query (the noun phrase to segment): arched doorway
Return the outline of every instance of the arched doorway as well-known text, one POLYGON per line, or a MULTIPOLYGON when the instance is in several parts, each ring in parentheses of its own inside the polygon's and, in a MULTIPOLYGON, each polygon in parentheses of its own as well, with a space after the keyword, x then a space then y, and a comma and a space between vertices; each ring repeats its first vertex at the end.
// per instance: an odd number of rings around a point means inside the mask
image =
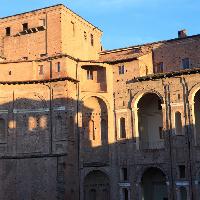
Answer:
POLYGON ((199 146, 200 142, 200 90, 198 90, 195 95, 194 98, 194 118, 195 132, 195 136, 196 144, 198 144, 199 146))
POLYGON ((142 200, 167 200, 168 198, 166 181, 166 177, 165 175, 160 169, 152 167, 152 168, 147 169, 144 173, 142 177, 141 183, 142 189, 142 200))
POLYGON ((156 149, 163 148, 164 144, 163 131, 163 122, 162 111, 161 100, 159 96, 157 94, 153 93, 147 93, 141 97, 137 105, 138 111, 138 125, 140 148, 143 149, 156 149))
POLYGON ((109 179, 107 175, 101 171, 97 170, 91 172, 85 177, 84 184, 84 200, 110 200, 110 188, 109 179))

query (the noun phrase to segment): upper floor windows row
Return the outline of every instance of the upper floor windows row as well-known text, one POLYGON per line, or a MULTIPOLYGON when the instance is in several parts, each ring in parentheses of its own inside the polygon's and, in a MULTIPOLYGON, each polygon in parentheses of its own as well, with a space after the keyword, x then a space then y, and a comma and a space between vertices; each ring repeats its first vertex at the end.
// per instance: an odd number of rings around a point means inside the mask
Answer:
MULTIPOLYGON (((181 68, 184 69, 189 69, 191 65, 190 60, 189 58, 183 58, 181 61, 181 68)), ((157 68, 156 71, 158 73, 163 73, 164 71, 164 62, 161 62, 157 64, 156 67, 157 68)))
MULTIPOLYGON (((40 75, 44 75, 45 71, 44 70, 44 65, 39 65, 38 68, 38 74, 40 75)), ((56 64, 56 72, 59 72, 57 73, 61 72, 61 64, 62 63, 58 62, 56 64)))
MULTIPOLYGON (((94 35, 92 34, 90 34, 90 42, 91 46, 94 46, 94 35)), ((87 38, 87 33, 88 32, 84 31, 84 40, 86 41, 88 37, 87 38)))
MULTIPOLYGON (((22 26, 22 31, 25 31, 29 29, 29 25, 26 21, 26 23, 23 23, 22 26)), ((5 31, 6 36, 10 36, 11 34, 11 27, 7 27, 6 26, 5 31)), ((37 26, 46 26, 46 20, 44 19, 40 19, 39 21, 39 25, 37 26)))

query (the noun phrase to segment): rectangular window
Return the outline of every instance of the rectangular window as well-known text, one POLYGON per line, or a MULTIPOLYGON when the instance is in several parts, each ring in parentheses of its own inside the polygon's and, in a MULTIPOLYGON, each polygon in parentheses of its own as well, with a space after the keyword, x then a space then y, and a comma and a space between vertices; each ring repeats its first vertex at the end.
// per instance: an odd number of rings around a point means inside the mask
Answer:
POLYGON ((125 73, 124 69, 124 65, 122 65, 118 67, 119 72, 119 76, 121 74, 123 74, 125 73))
POLYGON ((39 25, 42 26, 46 26, 46 20, 44 19, 40 19, 39 25))
POLYGON ((38 72, 39 75, 43 75, 44 73, 44 66, 43 65, 39 65, 38 72))
POLYGON ((9 27, 5 28, 6 34, 6 36, 10 36, 11 34, 11 29, 12 28, 9 27))
POLYGON ((159 62, 161 63, 158 63, 157 68, 157 73, 163 73, 163 70, 164 66, 163 62, 159 62))
POLYGON ((123 118, 120 118, 120 128, 119 126, 120 130, 120 138, 126 138, 126 125, 125 118, 121 117, 123 118))
POLYGON ((22 24, 23 28, 23 32, 24 31, 28 30, 28 23, 24 23, 22 24))
POLYGON ((179 178, 185 178, 185 165, 179 165, 179 178))
POLYGON ((120 180, 123 181, 127 181, 128 179, 128 172, 126 167, 124 167, 120 169, 120 180))
POLYGON ((94 37, 92 33, 91 36, 91 46, 94 46, 94 37))
POLYGON ((57 64, 57 72, 60 72, 61 70, 61 66, 59 61, 57 64))
POLYGON ((164 139, 163 128, 164 127, 159 127, 159 133, 160 139, 164 139))
POLYGON ((75 26, 74 22, 71 21, 72 31, 73 36, 75 36, 75 26))
POLYGON ((89 80, 93 80, 93 71, 91 70, 87 70, 87 79, 89 80))
POLYGON ((189 58, 186 58, 182 59, 182 68, 185 69, 189 69, 190 67, 190 62, 189 58))

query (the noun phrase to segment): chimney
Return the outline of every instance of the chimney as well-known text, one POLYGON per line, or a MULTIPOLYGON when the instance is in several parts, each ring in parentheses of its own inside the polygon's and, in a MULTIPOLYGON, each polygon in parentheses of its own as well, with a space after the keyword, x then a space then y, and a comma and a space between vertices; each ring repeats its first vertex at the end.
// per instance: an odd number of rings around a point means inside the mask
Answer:
POLYGON ((187 36, 187 30, 185 29, 178 31, 178 38, 186 38, 187 36))

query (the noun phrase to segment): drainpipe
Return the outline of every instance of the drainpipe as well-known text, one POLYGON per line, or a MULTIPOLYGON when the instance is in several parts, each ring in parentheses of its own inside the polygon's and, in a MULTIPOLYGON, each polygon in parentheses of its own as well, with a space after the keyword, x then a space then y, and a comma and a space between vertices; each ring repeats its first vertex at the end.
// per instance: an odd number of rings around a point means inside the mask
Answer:
MULTIPOLYGON (((77 124, 76 128, 77 132, 77 155, 78 153, 77 157, 78 177, 78 184, 79 192, 78 190, 79 196, 79 200, 80 200, 81 196, 81 172, 80 157, 80 137, 79 122, 79 115, 78 117, 79 109, 79 99, 80 101, 79 92, 79 83, 76 83, 76 116, 77 124)), ((78 67, 79 61, 77 61, 76 66, 76 78, 78 81, 78 67)))
POLYGON ((175 197, 176 192, 174 188, 174 184, 173 167, 173 158, 172 145, 171 136, 172 132, 171 115, 170 98, 169 87, 169 85, 164 85, 163 80, 162 83, 164 87, 165 96, 166 110, 166 124, 167 134, 169 141, 169 148, 170 164, 170 174, 171 180, 172 196, 172 200, 173 200, 177 199, 175 197))
MULTIPOLYGON (((192 152, 191 141, 192 137, 191 132, 192 134, 191 127, 190 110, 189 106, 188 93, 188 87, 186 81, 184 77, 181 77, 180 80, 182 84, 183 88, 184 96, 184 105, 185 115, 186 116, 188 117, 188 126, 186 128, 186 134, 188 146, 188 153, 189 167, 189 171, 190 187, 190 194, 191 200, 195 199, 194 198, 193 189, 193 179, 192 174, 193 176, 192 169, 192 152)), ((187 120, 185 116, 185 118, 185 125, 187 122, 187 120)))

